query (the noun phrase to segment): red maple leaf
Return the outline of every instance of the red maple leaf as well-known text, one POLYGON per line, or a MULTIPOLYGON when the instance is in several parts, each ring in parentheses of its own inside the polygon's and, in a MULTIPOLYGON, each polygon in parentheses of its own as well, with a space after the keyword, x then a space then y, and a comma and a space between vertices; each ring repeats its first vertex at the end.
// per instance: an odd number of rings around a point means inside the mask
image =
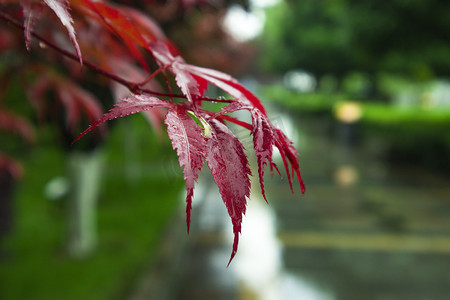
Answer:
POLYGON ((251 174, 247 158, 244 152, 244 148, 241 143, 224 124, 214 119, 210 119, 209 123, 211 127, 211 134, 208 139, 208 143, 206 157, 206 161, 212 173, 213 178, 219 189, 219 191, 226 206, 233 225, 234 239, 232 253, 228 265, 236 254, 243 215, 246 209, 246 199, 250 193, 250 181, 249 177, 251 174))
POLYGON ((198 180, 199 172, 203 167, 203 158, 206 154, 207 143, 200 127, 188 114, 188 110, 184 106, 178 105, 174 105, 169 108, 165 121, 168 135, 172 143, 173 148, 176 149, 180 166, 183 167, 183 173, 186 184, 186 190, 187 194, 186 199, 187 229, 189 233, 190 221, 190 217, 192 205, 192 201, 194 186, 194 182, 198 180))
POLYGON ((128 115, 137 113, 142 111, 146 111, 152 109, 156 107, 166 107, 170 106, 170 103, 164 100, 155 97, 144 95, 134 95, 134 94, 130 96, 123 99, 119 102, 115 104, 113 108, 101 118, 97 121, 93 123, 74 140, 72 144, 97 127, 107 121, 115 119, 119 117, 123 117, 128 115))
POLYGON ((252 115, 252 131, 254 147, 257 160, 259 178, 262 194, 267 203, 267 199, 265 194, 264 179, 264 170, 268 160, 271 165, 276 167, 272 160, 272 156, 274 140, 274 136, 272 127, 268 119, 257 109, 254 109, 251 111, 252 115))
MULTIPOLYGON (((74 46, 80 62, 82 65, 82 57, 80 49, 76 38, 75 31, 73 24, 73 20, 69 12, 69 0, 42 0, 56 15, 66 29, 71 40, 74 46)), ((23 0, 20 3, 24 11, 25 21, 24 19, 25 35, 25 42, 28 50, 30 44, 31 36, 31 30, 36 20, 40 16, 42 12, 44 7, 41 3, 33 1, 23 0)))

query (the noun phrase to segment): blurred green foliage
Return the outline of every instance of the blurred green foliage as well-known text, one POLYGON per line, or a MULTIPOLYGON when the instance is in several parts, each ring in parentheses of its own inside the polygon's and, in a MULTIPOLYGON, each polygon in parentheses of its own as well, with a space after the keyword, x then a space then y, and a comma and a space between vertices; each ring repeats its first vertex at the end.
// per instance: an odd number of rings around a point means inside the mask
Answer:
POLYGON ((322 92, 310 93, 301 93, 288 90, 281 86, 272 86, 264 89, 265 98, 273 103, 303 119, 314 118, 320 118, 325 123, 330 123, 331 131, 336 130, 338 122, 336 115, 336 108, 343 103, 350 101, 358 103, 362 112, 361 117, 355 125, 363 141, 376 140, 387 148, 387 158, 397 162, 412 163, 443 171, 450 172, 450 107, 431 107, 420 105, 400 106, 387 103, 372 101, 357 101, 344 92, 331 94, 322 92))
POLYGON ((0 258, 0 300, 23 299, 96 299, 122 299, 133 285, 139 273, 149 262, 164 228, 179 206, 179 195, 183 186, 182 174, 169 168, 177 164, 175 155, 167 141, 159 142, 157 136, 152 133, 144 118, 137 116, 125 120, 118 120, 114 122, 127 121, 121 126, 115 126, 109 134, 105 147, 106 161, 98 212, 99 244, 97 250, 90 256, 84 259, 73 259, 68 256, 65 246, 65 236, 67 231, 65 219, 66 199, 50 200, 45 197, 44 187, 52 178, 65 175, 65 152, 55 144, 52 130, 44 128, 38 145, 29 151, 29 155, 23 157, 25 176, 18 186, 15 202, 15 224, 13 233, 5 239, 0 258), (134 173, 126 172, 126 165, 141 168, 134 173), (124 141, 133 141, 134 145, 125 145, 124 141))
POLYGON ((354 69, 374 74, 381 70, 405 75, 417 80, 426 80, 436 76, 450 76, 450 2, 445 0, 416 0, 412 1, 400 0, 383 1, 371 0, 303 0, 301 1, 281 1, 278 5, 267 10, 267 21, 261 43, 264 47, 263 66, 267 71, 285 72, 292 69, 302 69, 319 76, 330 74, 341 77, 354 69))
POLYGON ((430 109, 426 109, 418 107, 404 108, 378 104, 365 104, 363 107, 363 115, 361 122, 363 133, 366 136, 374 137, 382 141, 388 146, 389 152, 389 158, 397 162, 407 162, 425 166, 437 170, 450 172, 450 108, 444 109, 440 108, 430 109))
POLYGON ((300 93, 286 89, 283 86, 275 85, 266 87, 263 89, 264 99, 269 103, 273 103, 280 106, 282 108, 288 108, 296 113, 301 113, 304 115, 329 115, 335 103, 345 100, 345 95, 334 93, 300 93))

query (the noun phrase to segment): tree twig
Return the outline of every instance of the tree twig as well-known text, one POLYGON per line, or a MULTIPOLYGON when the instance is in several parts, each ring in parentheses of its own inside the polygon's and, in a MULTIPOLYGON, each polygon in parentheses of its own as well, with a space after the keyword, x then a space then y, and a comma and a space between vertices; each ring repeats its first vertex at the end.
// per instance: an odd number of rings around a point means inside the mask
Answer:
MULTIPOLYGON (((157 96, 173 98, 182 98, 186 99, 188 97, 182 94, 166 93, 158 92, 146 89, 140 87, 141 83, 134 83, 116 75, 88 61, 83 60, 83 64, 91 69, 97 73, 100 74, 125 86, 129 89, 134 93, 140 94, 145 93, 157 96)), ((50 48, 58 52, 64 56, 73 60, 79 62, 79 57, 76 55, 62 48, 38 34, 31 30, 31 35, 50 48)), ((15 27, 20 29, 25 30, 24 26, 18 21, 7 14, 1 11, 0 12, 0 19, 2 19, 6 22, 15 27)), ((198 99, 202 101, 218 102, 225 103, 229 103, 234 102, 234 100, 218 99, 206 97, 199 97, 198 99)), ((153 76, 159 74, 158 69, 153 76)))

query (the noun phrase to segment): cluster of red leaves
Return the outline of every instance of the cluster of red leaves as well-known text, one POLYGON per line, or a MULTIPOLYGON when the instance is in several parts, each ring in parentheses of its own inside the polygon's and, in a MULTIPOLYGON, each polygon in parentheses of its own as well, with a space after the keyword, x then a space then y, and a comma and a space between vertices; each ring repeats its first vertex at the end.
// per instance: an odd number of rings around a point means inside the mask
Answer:
MULTIPOLYGON (((11 133, 22 137, 26 141, 30 143, 34 141, 34 132, 30 124, 26 120, 15 114, 8 111, 4 108, 0 106, 0 130, 7 133, 11 133)), ((6 171, 11 176, 16 179, 22 177, 22 169, 20 165, 17 161, 12 158, 5 155, 0 152, 0 172, 6 171)))
MULTIPOLYGON (((65 55, 123 85, 129 89, 127 96, 123 91, 115 93, 119 100, 113 108, 81 134, 77 140, 106 121, 144 111, 149 112, 154 118, 163 117, 172 146, 176 150, 186 183, 187 225, 189 229, 194 187, 205 160, 219 189, 233 224, 234 242, 230 263, 236 253, 242 218, 246 209, 246 201, 250 194, 250 171, 243 145, 225 124, 231 122, 248 129, 252 136, 257 160, 259 180, 262 192, 265 199, 264 172, 267 164, 281 175, 271 156, 274 146, 280 152, 289 182, 292 190, 292 177, 297 176, 303 193, 304 185, 299 172, 298 154, 291 141, 277 128, 270 121, 263 106, 258 98, 228 74, 213 70, 199 67, 186 63, 174 45, 166 38, 153 19, 139 11, 126 6, 91 0, 19 0, 24 18, 25 44, 30 47, 33 35, 65 55), (52 10, 66 30, 76 52, 71 53, 36 34, 33 29, 39 22, 39 17, 52 10), (206 98, 205 93, 209 85, 213 85, 230 95, 230 100, 206 98), (238 120, 228 114, 244 109, 251 114, 252 124, 238 120), (207 111, 202 104, 206 101, 227 103, 219 112, 207 111), (180 93, 172 93, 171 82, 172 78, 180 93), (185 101, 174 101, 174 97, 185 101)), ((34 85, 33 96, 38 99, 42 97, 42 91, 52 85, 68 112, 68 122, 71 127, 81 110, 87 111, 91 120, 99 114, 91 96, 64 81, 56 81, 50 78, 43 78, 34 85)), ((193 1, 182 1, 187 4, 193 1)))

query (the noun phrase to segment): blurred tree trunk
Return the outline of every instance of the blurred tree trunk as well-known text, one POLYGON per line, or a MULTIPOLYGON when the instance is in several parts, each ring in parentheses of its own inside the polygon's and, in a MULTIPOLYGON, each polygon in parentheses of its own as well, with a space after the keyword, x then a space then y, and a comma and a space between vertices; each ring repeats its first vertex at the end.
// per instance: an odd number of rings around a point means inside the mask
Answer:
POLYGON ((71 256, 78 257, 84 257, 93 251, 97 244, 97 207, 99 192, 101 173, 103 162, 102 152, 98 148, 97 150, 88 152, 71 152, 68 156, 68 177, 70 181, 70 193, 68 197, 68 222, 69 226, 68 239, 68 249, 71 256))
POLYGON ((0 240, 7 234, 11 232, 13 217, 13 209, 12 205, 13 197, 14 186, 15 180, 9 171, 0 169, 0 240))

